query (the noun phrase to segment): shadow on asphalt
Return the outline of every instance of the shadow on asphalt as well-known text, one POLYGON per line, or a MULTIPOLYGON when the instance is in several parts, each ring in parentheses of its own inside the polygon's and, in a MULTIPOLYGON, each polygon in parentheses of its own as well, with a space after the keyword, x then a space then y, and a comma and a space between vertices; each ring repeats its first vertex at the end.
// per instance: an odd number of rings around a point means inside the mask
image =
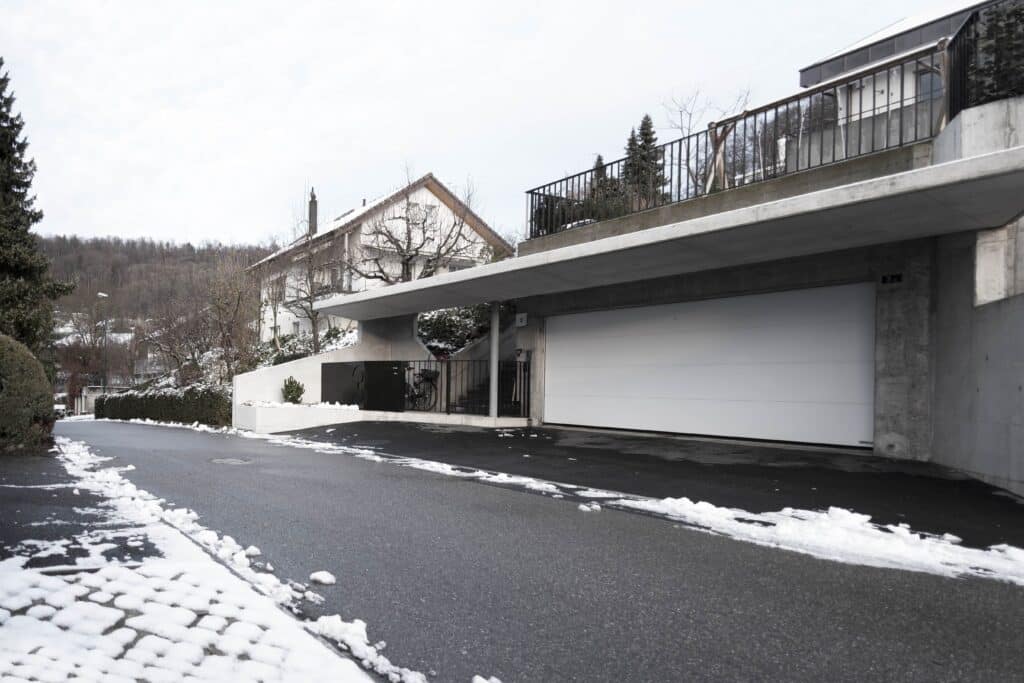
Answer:
POLYGON ((405 456, 656 498, 683 497, 753 512, 775 511, 786 507, 821 510, 836 506, 869 515, 879 524, 908 524, 914 531, 956 534, 966 546, 983 547, 1003 543, 1024 547, 1024 499, 932 463, 904 462, 828 449, 791 449, 778 446, 661 436, 646 436, 560 428, 497 429, 390 422, 361 422, 296 431, 289 434, 321 442, 375 449, 383 455, 405 456))

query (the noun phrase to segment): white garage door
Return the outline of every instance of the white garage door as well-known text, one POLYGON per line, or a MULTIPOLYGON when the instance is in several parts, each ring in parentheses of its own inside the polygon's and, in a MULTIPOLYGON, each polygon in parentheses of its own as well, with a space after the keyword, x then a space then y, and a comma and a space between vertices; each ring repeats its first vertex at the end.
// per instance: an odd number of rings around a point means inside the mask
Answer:
POLYGON ((869 445, 873 438, 874 318, 874 285, 869 283, 560 316, 547 319, 544 420, 551 423, 842 445, 869 445))

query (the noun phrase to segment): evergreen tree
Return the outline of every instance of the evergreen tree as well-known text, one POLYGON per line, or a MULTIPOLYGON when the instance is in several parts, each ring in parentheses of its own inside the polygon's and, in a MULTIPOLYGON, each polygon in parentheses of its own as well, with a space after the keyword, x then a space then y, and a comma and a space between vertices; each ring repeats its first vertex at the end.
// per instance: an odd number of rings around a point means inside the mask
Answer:
POLYGON ((9 76, 3 72, 4 61, 0 57, 0 333, 8 335, 21 342, 38 356, 50 340, 53 324, 53 300, 71 291, 72 285, 56 282, 48 276, 49 264, 30 229, 42 219, 42 212, 34 207, 35 197, 30 194, 35 168, 34 160, 26 159, 27 141, 22 135, 23 121, 20 115, 14 113, 14 95, 9 90, 9 76))
POLYGON ((638 133, 637 154, 640 171, 638 184, 648 199, 652 200, 661 194, 666 181, 662 161, 662 151, 658 146, 658 140, 651 117, 646 114, 642 118, 638 133))
POLYGON ((626 143, 625 152, 625 157, 622 167, 622 180, 627 186, 632 188, 638 186, 641 175, 642 161, 640 154, 639 139, 638 140, 636 129, 632 128, 626 143))
POLYGON ((626 145, 626 158, 623 164, 623 181, 632 196, 633 210, 640 210, 656 205, 657 199, 663 195, 663 188, 666 182, 662 161, 662 151, 658 146, 657 137, 651 117, 645 114, 641 121, 639 129, 632 129, 626 145))

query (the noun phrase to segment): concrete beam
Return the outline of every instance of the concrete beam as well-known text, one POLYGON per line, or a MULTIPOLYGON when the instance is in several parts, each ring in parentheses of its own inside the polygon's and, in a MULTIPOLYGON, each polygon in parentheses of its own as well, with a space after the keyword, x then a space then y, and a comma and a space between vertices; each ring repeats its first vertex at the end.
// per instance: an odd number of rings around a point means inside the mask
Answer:
POLYGON ((514 299, 799 256, 1005 225, 1024 211, 1024 147, 1013 148, 689 220, 383 288, 325 299, 316 307, 324 312, 358 320, 365 320, 490 301, 514 299))

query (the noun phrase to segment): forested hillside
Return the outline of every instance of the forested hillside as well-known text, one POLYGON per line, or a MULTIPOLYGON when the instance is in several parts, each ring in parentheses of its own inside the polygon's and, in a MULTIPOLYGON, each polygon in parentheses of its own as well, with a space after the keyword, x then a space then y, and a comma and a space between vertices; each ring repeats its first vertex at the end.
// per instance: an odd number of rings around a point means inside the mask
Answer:
POLYGON ((63 315, 92 308, 97 300, 97 292, 106 292, 110 298, 103 300, 105 317, 120 319, 147 319, 157 314, 176 283, 187 283, 202 279, 199 275, 212 269, 226 258, 236 257, 245 263, 253 262, 269 252, 268 248, 253 245, 235 246, 207 243, 197 247, 190 244, 177 244, 146 239, 97 238, 85 239, 73 236, 40 237, 43 251, 52 262, 51 273, 55 279, 76 282, 75 292, 57 301, 58 311, 63 315))

